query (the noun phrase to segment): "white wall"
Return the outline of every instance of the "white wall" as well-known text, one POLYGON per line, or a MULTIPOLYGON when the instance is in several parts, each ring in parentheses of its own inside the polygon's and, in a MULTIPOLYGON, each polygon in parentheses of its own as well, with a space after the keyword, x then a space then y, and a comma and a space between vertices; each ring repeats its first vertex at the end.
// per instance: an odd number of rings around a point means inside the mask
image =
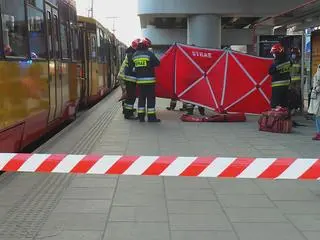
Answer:
POLYGON ((187 43, 187 30, 185 29, 161 29, 149 27, 142 29, 142 33, 144 37, 148 37, 152 42, 155 45, 170 45, 174 43, 175 42, 183 43, 187 43))
MULTIPOLYGON (((152 41, 154 45, 170 45, 176 42, 183 43, 187 43, 187 29, 160 29, 151 27, 147 27, 142 29, 143 36, 148 37, 152 41)), ((248 29, 233 29, 231 30, 227 29, 223 29, 221 37, 221 45, 248 45, 252 44, 253 40, 253 34, 252 30, 248 29)))

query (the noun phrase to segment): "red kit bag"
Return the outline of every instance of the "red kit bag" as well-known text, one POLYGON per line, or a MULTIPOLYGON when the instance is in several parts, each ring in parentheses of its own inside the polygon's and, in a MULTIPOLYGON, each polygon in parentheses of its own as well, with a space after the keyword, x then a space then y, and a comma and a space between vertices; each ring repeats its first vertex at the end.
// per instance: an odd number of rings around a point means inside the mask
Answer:
POLYGON ((266 112, 263 112, 258 122, 259 124, 259 130, 262 131, 277 133, 291 133, 292 131, 292 121, 289 114, 288 109, 280 107, 276 108, 266 112))

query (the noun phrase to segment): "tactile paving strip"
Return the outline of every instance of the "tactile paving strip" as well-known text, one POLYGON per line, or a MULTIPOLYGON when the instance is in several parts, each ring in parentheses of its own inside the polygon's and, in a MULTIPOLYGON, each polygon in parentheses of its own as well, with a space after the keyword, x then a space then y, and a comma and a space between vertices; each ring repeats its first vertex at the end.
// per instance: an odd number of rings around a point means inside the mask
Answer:
MULTIPOLYGON (((33 238, 37 235, 60 200, 64 191, 70 184, 74 177, 73 175, 59 174, 55 174, 51 175, 45 175, 43 180, 34 185, 30 192, 29 192, 16 202, 12 208, 8 210, 7 214, 0 223, 0 238, 10 239, 11 238, 33 238)), ((106 109, 96 121, 92 123, 92 127, 79 139, 74 140, 75 144, 71 148, 69 153, 74 154, 89 153, 93 146, 99 139, 104 130, 109 124, 119 109, 121 105, 117 103, 118 91, 108 99, 110 106, 106 107, 106 101, 102 101, 96 111, 103 111, 100 109, 106 109)), ((56 141, 54 141, 39 149, 38 153, 45 152, 56 141)), ((10 174, 11 177, 18 174, 10 174)), ((6 180, 8 184, 11 181, 6 180)))

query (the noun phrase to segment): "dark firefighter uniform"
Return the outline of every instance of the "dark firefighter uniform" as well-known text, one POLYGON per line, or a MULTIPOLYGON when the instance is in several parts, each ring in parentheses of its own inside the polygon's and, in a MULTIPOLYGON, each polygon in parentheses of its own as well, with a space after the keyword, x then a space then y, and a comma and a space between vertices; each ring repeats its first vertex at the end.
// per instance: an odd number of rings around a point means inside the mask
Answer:
POLYGON ((276 58, 274 62, 269 69, 269 73, 272 77, 272 94, 271 107, 274 108, 278 106, 287 107, 288 105, 288 92, 291 79, 290 73, 292 64, 290 60, 287 60, 284 56, 277 59, 276 58))
POLYGON ((146 102, 147 100, 147 114, 149 122, 161 122, 156 116, 155 105, 155 85, 156 81, 155 74, 155 67, 159 66, 160 62, 157 58, 152 52, 148 50, 149 45, 151 45, 151 42, 146 43, 146 39, 139 44, 137 51, 133 54, 133 59, 135 70, 137 85, 138 83, 140 93, 139 97, 138 108, 138 114, 140 122, 145 122, 145 117, 146 109, 145 111, 146 102))
POLYGON ((301 86, 301 64, 297 63, 293 63, 291 71, 291 79, 292 83, 293 83, 298 86, 301 86))
POLYGON ((135 49, 131 47, 130 46, 127 50, 126 60, 125 61, 124 76, 123 80, 125 81, 127 98, 126 99, 124 105, 124 114, 126 119, 135 119, 134 114, 134 105, 136 97, 136 79, 134 71, 134 67, 132 59, 134 52, 135 54, 135 49))

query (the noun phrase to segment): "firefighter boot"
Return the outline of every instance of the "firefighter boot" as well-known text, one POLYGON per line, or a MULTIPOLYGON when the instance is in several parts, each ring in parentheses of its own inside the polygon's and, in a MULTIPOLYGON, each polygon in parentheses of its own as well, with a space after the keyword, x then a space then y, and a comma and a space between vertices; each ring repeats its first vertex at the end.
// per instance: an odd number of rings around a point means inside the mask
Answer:
POLYGON ((145 114, 143 113, 138 113, 138 117, 140 122, 145 122, 145 114))
POLYGON ((154 123, 158 123, 162 121, 161 120, 157 118, 155 114, 150 114, 152 115, 148 115, 148 122, 154 123))
POLYGON ((125 103, 126 102, 122 101, 122 113, 125 114, 125 103))
POLYGON ((171 100, 170 103, 170 107, 167 107, 167 110, 172 111, 170 110, 174 110, 177 104, 177 101, 175 100, 171 100))
POLYGON ((130 120, 137 120, 138 118, 134 115, 134 111, 132 110, 126 110, 124 116, 125 119, 130 120))

